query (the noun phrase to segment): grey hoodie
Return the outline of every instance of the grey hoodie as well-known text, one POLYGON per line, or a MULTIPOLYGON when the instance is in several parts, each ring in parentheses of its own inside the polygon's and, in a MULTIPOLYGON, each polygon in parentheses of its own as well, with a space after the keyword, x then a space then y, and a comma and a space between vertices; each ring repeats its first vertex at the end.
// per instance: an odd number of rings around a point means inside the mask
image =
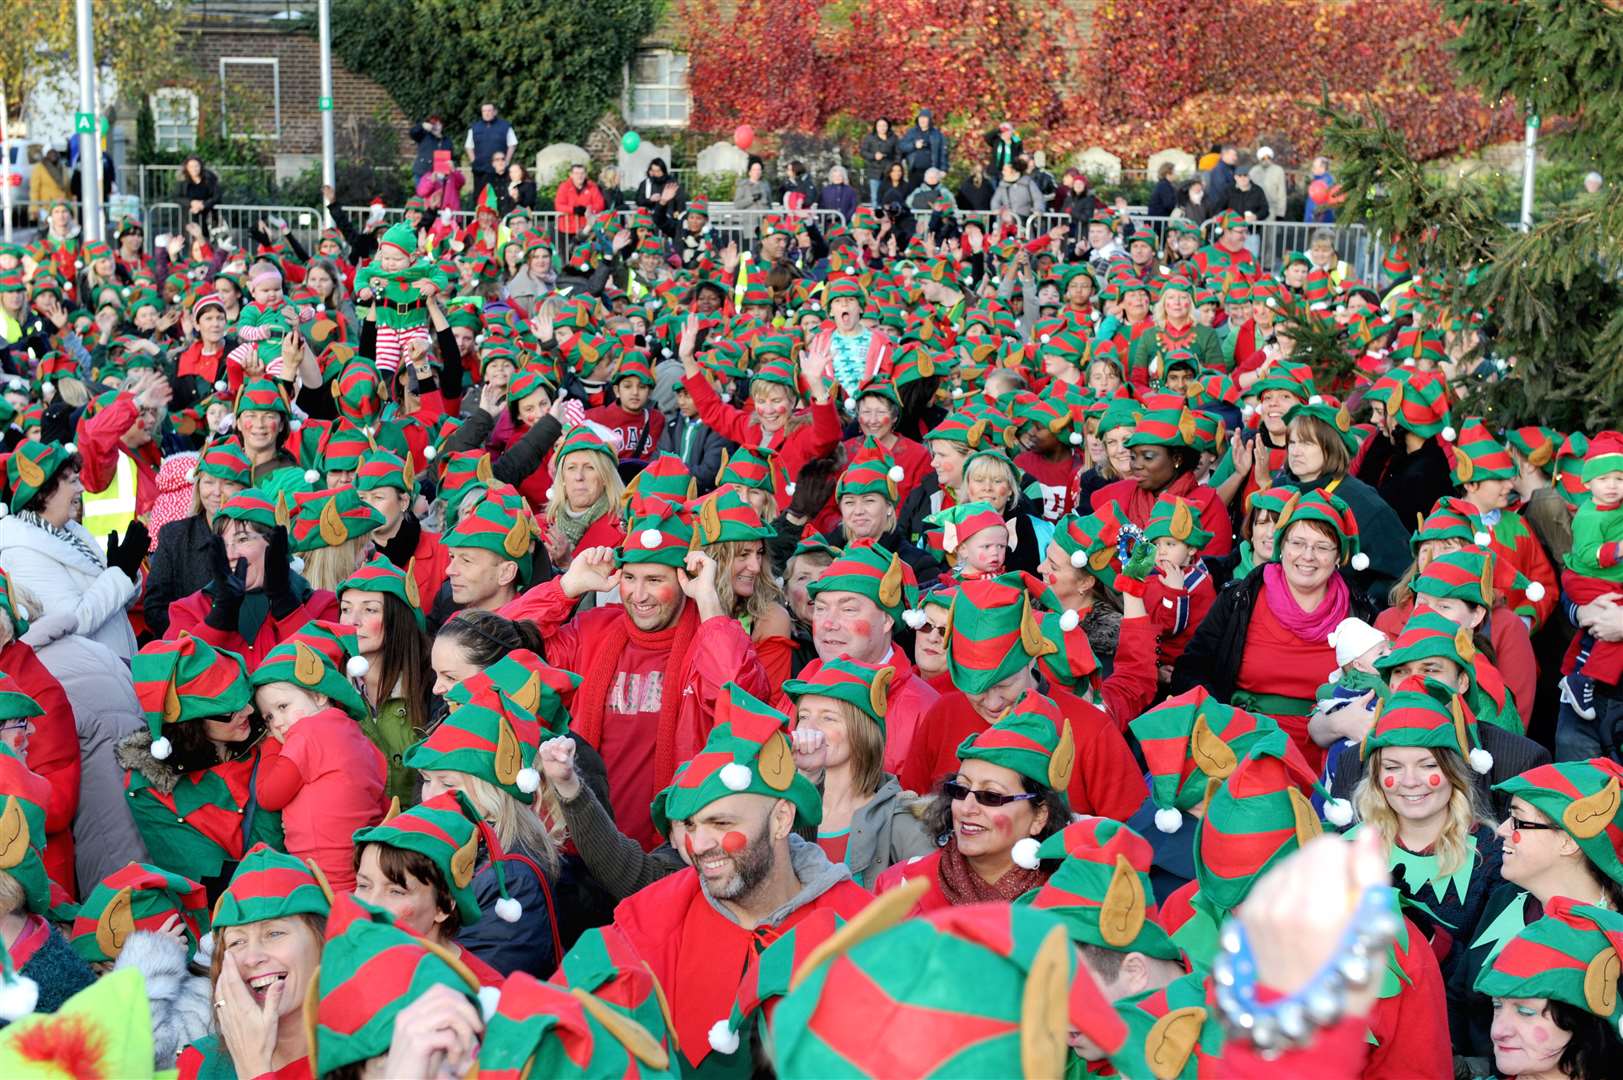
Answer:
MULTIPOLYGON (((851 874, 844 864, 832 863, 817 844, 792 834, 788 838, 791 864, 801 888, 791 899, 759 921, 760 926, 774 925, 781 922, 794 912, 812 902, 842 881, 851 880, 851 874)), ((728 920, 740 925, 736 915, 703 889, 701 876, 701 891, 714 909, 728 920)))

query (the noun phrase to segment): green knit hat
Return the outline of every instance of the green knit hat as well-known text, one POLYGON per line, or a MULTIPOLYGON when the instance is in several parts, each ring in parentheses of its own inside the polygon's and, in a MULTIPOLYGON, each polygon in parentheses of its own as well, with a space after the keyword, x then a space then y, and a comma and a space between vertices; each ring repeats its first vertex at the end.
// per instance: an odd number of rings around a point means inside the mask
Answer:
POLYGON ((378 242, 379 247, 386 245, 393 247, 409 256, 416 255, 419 242, 417 232, 410 223, 402 219, 387 228, 378 242))
POLYGON ((660 451, 624 487, 627 504, 639 498, 662 498, 675 503, 685 503, 697 498, 697 480, 680 457, 667 451, 660 451))
POLYGON ((870 539, 860 539, 852 542, 818 578, 808 584, 808 594, 813 600, 824 593, 851 592, 868 598, 889 615, 898 629, 904 624, 913 625, 908 613, 915 611, 918 603, 918 588, 912 569, 889 549, 870 539))
POLYGON ((252 465, 242 448, 236 442, 220 442, 208 446, 202 451, 195 469, 195 475, 207 475, 248 488, 252 485, 252 465))
POLYGON ((345 591, 356 590, 382 593, 395 596, 411 611, 420 630, 426 630, 426 618, 423 611, 412 563, 403 571, 396 567, 385 556, 379 555, 360 567, 340 584, 336 592, 340 602, 345 591))
POLYGON ((768 447, 741 447, 730 454, 724 452, 721 467, 716 478, 717 486, 734 485, 754 490, 773 492, 777 490, 777 480, 782 479, 785 486, 792 492, 793 485, 789 482, 781 464, 776 460, 776 452, 768 447))
POLYGON ((1180 961, 1182 953, 1161 927, 1150 872, 1154 860, 1150 843, 1122 822, 1088 815, 1036 845, 1034 851, 1020 852, 1026 863, 1037 865, 1043 860, 1059 861, 1048 881, 1015 902, 1055 913, 1064 922, 1071 941, 1125 953, 1138 952, 1167 961, 1180 961))
POLYGON ((533 515, 521 496, 509 485, 503 484, 492 488, 487 497, 481 500, 457 521, 456 526, 442 538, 445 546, 481 548, 518 564, 520 571, 520 580, 527 583, 532 571, 537 532, 533 515))
POLYGON ((288 683, 309 693, 322 695, 357 722, 369 717, 369 707, 351 680, 365 675, 370 665, 358 653, 354 628, 316 619, 307 624, 295 636, 276 645, 253 672, 250 681, 255 690, 270 684, 288 683))
POLYGON ((1213 533, 1200 528, 1200 515, 1197 508, 1179 496, 1162 495, 1153 506, 1151 516, 1143 535, 1143 540, 1152 541, 1164 537, 1180 541, 1191 547, 1198 554, 1213 540, 1213 533))
POLYGON ((52 796, 49 781, 32 771, 7 747, 0 743, 0 871, 10 875, 23 890, 27 908, 32 914, 45 915, 51 908, 51 889, 42 860, 46 840, 46 806, 52 796))
POLYGON ((1056 652, 1056 646, 1044 636, 1023 580, 1018 574, 1007 574, 962 582, 950 610, 946 647, 949 672, 954 686, 966 693, 982 693, 1030 665, 1038 658, 1056 652))
POLYGON ((317 978, 310 981, 304 1010, 312 1076, 321 1076, 355 1062, 362 1062, 388 1052, 399 1012, 436 985, 450 986, 477 1007, 479 982, 459 958, 441 946, 396 927, 390 915, 345 894, 335 899, 327 923, 327 934, 317 978))
POLYGON ((1402 681, 1379 706, 1374 723, 1360 745, 1360 758, 1367 761, 1372 752, 1387 747, 1408 747, 1451 750, 1468 762, 1475 771, 1486 774, 1492 767, 1492 756, 1480 747, 1477 724, 1471 719, 1455 689, 1435 679, 1410 676, 1402 681))
POLYGON ((684 519, 681 510, 660 498, 645 498, 631 507, 632 514, 628 530, 616 556, 616 565, 641 564, 654 564, 677 568, 684 567, 687 556, 700 541, 693 524, 684 519))
POLYGON ((161 639, 148 643, 133 657, 131 674, 152 740, 150 752, 155 759, 168 759, 173 748, 162 730, 164 725, 232 715, 251 703, 252 690, 242 658, 234 652, 215 648, 201 639, 185 633, 174 639, 161 639))
POLYGON ((170 916, 178 914, 186 935, 188 956, 194 956, 200 937, 209 930, 208 902, 203 886, 185 877, 143 863, 131 862, 98 882, 79 909, 68 937, 76 952, 89 963, 116 961, 131 932, 156 932, 170 916))
POLYGON ((246 852, 216 903, 211 921, 214 929, 303 914, 327 917, 334 894, 318 864, 311 860, 301 860, 260 843, 246 852))
POLYGON ((783 683, 783 691, 796 701, 802 696, 813 695, 833 698, 854 706, 884 731, 889 699, 889 687, 896 672, 894 666, 866 664, 846 656, 839 656, 828 661, 814 660, 798 676, 783 683))
POLYGON ((966 737, 957 748, 959 761, 980 760, 1010 769, 1038 785, 1052 789, 1064 797, 1069 787, 1075 764, 1077 747, 1070 721, 1052 700, 1031 688, 991 726, 966 737))
POLYGON ((1142 750, 1148 768, 1151 798, 1157 807, 1155 825, 1163 832, 1174 833, 1181 827, 1182 811, 1192 810, 1206 799, 1212 782, 1226 779, 1253 745, 1279 728, 1271 717, 1231 707, 1212 697, 1203 686, 1169 698, 1128 723, 1142 750))
POLYGON ((360 829, 353 834, 353 844, 358 852, 362 844, 373 843, 422 854, 441 872, 463 927, 476 923, 482 914, 473 886, 482 839, 495 866, 500 898, 494 904, 495 913, 503 922, 514 923, 522 916, 522 906, 508 894, 501 846, 493 831, 462 791, 446 791, 403 813, 396 797, 381 824, 360 829))
POLYGON ((61 468, 73 461, 78 449, 71 443, 65 445, 55 441, 45 444, 35 440, 28 440, 20 445, 11 453, 6 465, 8 482, 11 492, 9 507, 13 512, 20 511, 49 481, 61 468))
POLYGON ((353 487, 319 492, 298 499, 288 527, 291 551, 310 552, 339 545, 364 537, 385 523, 382 514, 363 500, 353 487))
POLYGON ((1310 398, 1307 403, 1290 406, 1284 417, 1287 424, 1292 423, 1299 419, 1314 419, 1324 424, 1337 434, 1349 454, 1357 453, 1359 445, 1359 437, 1353 425, 1350 414, 1345 405, 1335 406, 1323 401, 1310 398))
POLYGON ((533 766, 541 740, 541 728, 534 716, 493 686, 471 686, 466 683, 452 689, 446 696, 450 709, 444 721, 406 751, 403 764, 413 769, 457 771, 477 776, 527 805, 532 804, 540 784, 540 772, 533 766))
MULTIPOLYGON (((1525 926, 1501 948, 1475 980, 1475 992, 1495 998, 1552 998, 1600 1017, 1623 1037, 1623 995, 1620 991, 1619 964, 1623 954, 1623 914, 1596 905, 1582 904, 1560 895, 1545 905, 1543 917, 1525 926)), ((1615 1063, 1617 1046, 1612 1047, 1615 1063)))
POLYGON ((905 477, 904 471, 884 447, 871 437, 866 437, 851 459, 839 480, 836 490, 836 500, 848 495, 877 494, 884 496, 893 505, 898 502, 898 485, 905 477))
POLYGON ((1354 571, 1363 571, 1369 567, 1369 557, 1361 551, 1358 522, 1348 505, 1337 496, 1322 489, 1314 489, 1294 495, 1280 513, 1275 526, 1276 541, 1272 561, 1280 562, 1284 551, 1283 537, 1290 525, 1303 520, 1319 521, 1329 525, 1339 540, 1339 564, 1351 566, 1354 571))
POLYGON ((918 891, 898 889, 879 898, 806 959, 771 1019, 774 1064, 783 1080, 838 1076, 982 1077, 1001 1076, 1059 1077, 1066 1071, 1068 1031, 1075 1028, 1109 1054, 1121 1049, 1128 1029, 1079 961, 1058 917, 1027 905, 984 904, 954 907, 903 920, 918 891))
POLYGON ((514 972, 504 981, 494 1013, 488 1017, 479 1049, 478 1074, 481 1080, 527 1080, 531 1077, 569 1077, 581 1080, 618 1080, 672 1077, 674 1038, 662 1021, 653 1030, 590 991, 543 982, 524 972, 514 972))
POLYGON ((1516 474, 1516 466, 1506 446, 1499 442, 1480 418, 1470 417, 1461 424, 1457 441, 1453 447, 1451 473, 1456 484, 1463 485, 1467 483, 1498 479, 1513 479, 1516 474))
POLYGON ((654 825, 662 835, 669 836, 671 820, 686 820, 711 803, 735 794, 746 793, 787 800, 795 806, 797 827, 814 826, 822 820, 821 797, 815 786, 796 770, 788 737, 789 718, 732 682, 726 682, 716 703, 715 723, 701 752, 677 768, 672 784, 655 796, 651 809, 654 825))
POLYGON ((776 536, 776 530, 762 522, 761 517, 739 489, 727 487, 719 489, 697 501, 694 507, 693 520, 696 544, 708 546, 715 544, 763 540, 776 536))
POLYGON ((1494 790, 1508 797, 1519 797, 1539 810, 1572 837, 1597 870, 1619 884, 1623 884, 1623 765, 1599 756, 1585 761, 1568 761, 1539 766, 1496 785, 1494 790))

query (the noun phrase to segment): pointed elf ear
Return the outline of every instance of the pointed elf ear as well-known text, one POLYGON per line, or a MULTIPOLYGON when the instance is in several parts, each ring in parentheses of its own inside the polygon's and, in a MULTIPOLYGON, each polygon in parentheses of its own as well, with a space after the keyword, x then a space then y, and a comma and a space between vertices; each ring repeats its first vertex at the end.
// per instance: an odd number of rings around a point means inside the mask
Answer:
POLYGON ((493 772, 499 783, 506 785, 514 783, 523 765, 523 747, 508 717, 498 713, 498 725, 496 747, 493 759, 493 772))
POLYGON ((1584 977, 1583 988, 1586 1004, 1591 1012, 1603 1017, 1610 1017, 1616 1009, 1619 990, 1620 971, 1623 971, 1623 966, 1616 947, 1609 945, 1598 953, 1589 963, 1584 977))
POLYGON ((337 546, 345 542, 347 534, 335 497, 329 500, 319 516, 319 530, 322 540, 329 546, 337 546))
POLYGON ((450 861, 452 883, 456 889, 466 888, 474 876, 480 838, 480 830, 475 826, 466 841, 454 852, 450 861))
POLYGON ((512 559, 518 559, 528 554, 530 548, 531 536, 522 512, 515 512, 514 522, 504 538, 502 546, 505 553, 512 559))
POLYGON ((1072 949, 1063 927, 1055 926, 1047 934, 1038 950, 1027 975, 1023 995, 1020 1027, 1022 1072, 1027 1077, 1053 1077, 1063 1075, 1068 1050, 1070 965, 1072 949))
POLYGON ((408 561, 404 576, 404 590, 407 601, 411 606, 420 610, 422 607, 420 593, 414 574, 415 562, 415 557, 411 557, 408 561))
POLYGON ((313 1077, 321 1075, 316 1071, 317 1065, 317 1028, 320 1001, 319 982, 321 967, 318 962, 309 976, 302 1007, 302 1019, 307 1042, 309 1062, 313 1077))
POLYGON ((400 815, 402 811, 400 800, 398 795, 392 797, 390 805, 383 819, 383 823, 387 823, 400 815))
POLYGON ((902 885, 882 893, 842 927, 812 949, 794 970, 790 980, 790 991, 798 988, 808 975, 825 961, 847 952, 858 944, 900 922, 910 914, 920 899, 931 888, 931 879, 927 877, 908 878, 902 885))
POLYGON ((0 870, 9 870, 19 865, 28 854, 31 844, 29 825, 19 796, 7 796, 4 810, 0 814, 0 870))
POLYGON ((1207 1010, 1196 1005, 1170 1011, 1157 1020, 1146 1037, 1145 1046, 1145 1059, 1155 1080, 1174 1080, 1181 1075, 1198 1042, 1199 1036, 1208 1015, 1207 1010))
POLYGON ((494 483, 492 464, 488 452, 480 457, 475 469, 475 478, 482 483, 489 485, 494 483))
POLYGON ((870 704, 875 714, 882 717, 887 715, 889 687, 895 675, 895 667, 887 666, 880 669, 875 675, 869 691, 870 704))
POLYGON ((1614 776, 1600 791, 1570 803, 1562 813, 1562 824, 1573 836, 1580 839, 1589 839, 1606 830, 1617 819, 1620 802, 1620 781, 1614 776))
POLYGON ((768 787, 780 792, 788 790, 796 773, 792 750, 787 739, 781 731, 775 731, 764 742, 756 757, 756 770, 768 787))
POLYGON ((698 522, 703 538, 703 543, 708 544, 716 543, 721 533, 722 523, 716 499, 710 498, 705 500, 699 505, 698 522))
POLYGON ((1020 626, 1020 639, 1023 650, 1033 659, 1057 653, 1059 648, 1044 636, 1031 607, 1029 595, 1023 595, 1021 599, 1022 608, 1020 626))
POLYGON ((336 895, 323 869, 313 858, 306 858, 304 862, 314 878, 319 888, 330 905, 336 899, 336 895))
POLYGON ((105 957, 117 958, 129 936, 135 929, 132 911, 132 890, 127 886, 120 889, 105 907, 99 916, 95 932, 97 946, 105 957))
POLYGON ((1146 901, 1141 878, 1124 855, 1118 854, 1113 872, 1099 912, 1099 926, 1101 935, 1107 945, 1119 949, 1126 949, 1136 938, 1146 922, 1146 901))
POLYGON ((1068 790, 1076 756, 1076 747, 1073 730, 1068 718, 1061 715, 1060 720, 1059 739, 1054 750, 1050 756, 1048 774, 1049 785, 1053 790, 1063 793, 1068 790))
POLYGON ((879 584, 878 596, 881 605, 890 609, 901 603, 905 581, 900 558, 893 554, 879 584))
POLYGON ((1288 794, 1295 820, 1295 830, 1298 846, 1304 846, 1322 833, 1322 825, 1318 815, 1305 795, 1297 787, 1289 787, 1288 794))
POLYGON ((1206 776, 1221 780, 1230 775, 1238 765, 1237 757, 1230 746, 1210 728, 1203 712, 1197 712, 1191 732, 1189 747, 1191 756, 1196 764, 1206 776))
POLYGON ((321 682, 325 666, 320 656, 308 645, 301 641, 295 643, 294 677, 301 686, 308 687, 316 686, 321 682))
POLYGON ((592 994, 580 987, 574 987, 569 991, 581 1004, 585 1011, 603 1027, 633 1056, 646 1067, 655 1070, 666 1070, 670 1063, 668 1052, 650 1032, 633 1018, 609 1006, 592 994))

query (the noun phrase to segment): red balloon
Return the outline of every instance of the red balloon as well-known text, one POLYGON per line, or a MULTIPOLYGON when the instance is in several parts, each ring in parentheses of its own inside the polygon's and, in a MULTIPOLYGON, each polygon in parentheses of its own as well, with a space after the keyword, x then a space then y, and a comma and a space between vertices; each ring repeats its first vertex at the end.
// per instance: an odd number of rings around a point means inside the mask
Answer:
POLYGON ((735 145, 742 150, 748 150, 754 141, 755 134, 751 125, 741 124, 735 129, 734 138, 735 145))
POLYGON ((1308 191, 1308 198, 1316 204, 1322 205, 1326 204, 1329 198, 1330 190, 1326 182, 1322 180, 1313 180, 1309 186, 1308 191))

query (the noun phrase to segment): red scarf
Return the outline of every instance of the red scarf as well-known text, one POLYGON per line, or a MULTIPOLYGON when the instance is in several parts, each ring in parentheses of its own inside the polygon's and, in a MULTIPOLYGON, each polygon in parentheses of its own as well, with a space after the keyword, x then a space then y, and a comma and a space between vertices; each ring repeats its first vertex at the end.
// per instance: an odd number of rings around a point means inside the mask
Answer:
POLYGON ((1194 492, 1199 485, 1192 471, 1178 475, 1160 491, 1149 491, 1134 484, 1124 509, 1128 519, 1141 528, 1147 527, 1157 501, 1164 496, 1177 496, 1186 499, 1199 517, 1203 512, 1204 504, 1194 498, 1194 492))
POLYGON ((1046 883, 1048 875, 1039 869, 1030 870, 1014 865, 995 882, 989 884, 971 867, 966 858, 959 850, 955 840, 951 840, 942 851, 938 866, 938 881, 943 894, 953 906, 987 902, 1010 903, 1023 894, 1046 883))
MULTIPOLYGON (((674 623, 660 631, 643 631, 634 626, 628 615, 607 622, 603 637, 587 646, 593 652, 575 696, 571 728, 593 747, 601 745, 606 704, 610 698, 615 674, 626 645, 633 640, 645 648, 670 650, 666 670, 668 676, 682 671, 699 623, 696 606, 684 601, 684 606, 674 623)), ((661 699, 654 759, 656 790, 668 784, 676 768, 675 743, 677 713, 685 688, 667 677, 661 699)))

